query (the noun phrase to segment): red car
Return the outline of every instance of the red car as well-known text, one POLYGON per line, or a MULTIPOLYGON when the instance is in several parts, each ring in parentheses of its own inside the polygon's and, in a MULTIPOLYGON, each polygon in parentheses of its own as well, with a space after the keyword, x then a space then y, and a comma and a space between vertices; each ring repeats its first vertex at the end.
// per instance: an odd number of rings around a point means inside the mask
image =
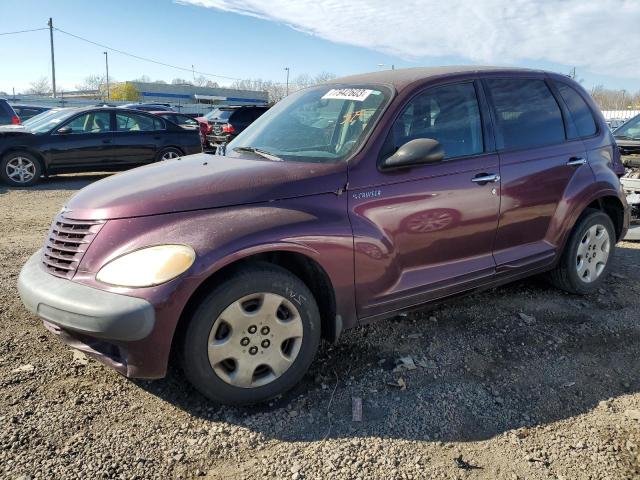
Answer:
POLYGON ((187 115, 170 111, 152 111, 151 113, 162 117, 185 128, 199 126, 201 142, 204 148, 207 142, 206 137, 211 131, 211 127, 207 119, 203 117, 191 117, 187 115))
POLYGON ((232 404, 256 403, 277 396, 300 382, 315 357, 321 338, 336 342, 344 330, 461 294, 489 288, 546 271, 554 285, 575 295, 613 289, 606 281, 616 246, 629 227, 629 209, 618 178, 625 172, 617 146, 598 107, 580 85, 564 75, 534 70, 466 66, 386 71, 342 78, 296 92, 274 106, 227 145, 223 162, 203 154, 160 162, 100 180, 78 192, 57 215, 41 249, 30 258, 22 270, 17 285, 24 305, 44 320, 45 326, 72 346, 83 350, 130 377, 155 378, 164 376, 171 358, 180 362, 187 379, 212 400, 232 404))

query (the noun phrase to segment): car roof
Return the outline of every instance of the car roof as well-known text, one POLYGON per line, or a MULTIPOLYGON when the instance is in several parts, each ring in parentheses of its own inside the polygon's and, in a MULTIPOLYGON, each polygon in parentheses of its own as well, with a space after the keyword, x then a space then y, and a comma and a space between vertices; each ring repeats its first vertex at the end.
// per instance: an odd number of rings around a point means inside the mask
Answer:
POLYGON ((51 109, 56 107, 49 107, 37 105, 23 104, 12 104, 13 107, 27 108, 46 109, 51 109))
POLYGON ((152 112, 139 110, 131 108, 114 107, 104 106, 83 106, 81 107, 67 107, 71 110, 74 110, 78 112, 101 111, 113 111, 117 113, 121 113, 126 112, 136 114, 149 114, 152 112))
POLYGON ((488 72, 509 74, 527 72, 531 72, 542 73, 538 70, 519 68, 510 68, 489 66, 467 65, 465 66, 421 67, 379 71, 360 74, 337 78, 327 81, 326 84, 334 84, 353 83, 366 84, 367 83, 393 85, 398 91, 419 80, 425 80, 430 78, 458 74, 468 74, 488 72))

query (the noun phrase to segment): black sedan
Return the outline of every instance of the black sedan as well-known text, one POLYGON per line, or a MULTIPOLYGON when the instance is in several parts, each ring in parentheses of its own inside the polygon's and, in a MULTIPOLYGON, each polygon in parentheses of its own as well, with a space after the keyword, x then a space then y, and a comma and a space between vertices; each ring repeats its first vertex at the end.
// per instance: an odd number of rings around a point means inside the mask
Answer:
POLYGON ((11 186, 31 186, 38 182, 41 176, 60 173, 122 170, 146 164, 201 152, 202 148, 198 130, 186 129, 159 117, 139 111, 116 108, 66 108, 44 113, 22 125, 0 127, 0 178, 11 186))

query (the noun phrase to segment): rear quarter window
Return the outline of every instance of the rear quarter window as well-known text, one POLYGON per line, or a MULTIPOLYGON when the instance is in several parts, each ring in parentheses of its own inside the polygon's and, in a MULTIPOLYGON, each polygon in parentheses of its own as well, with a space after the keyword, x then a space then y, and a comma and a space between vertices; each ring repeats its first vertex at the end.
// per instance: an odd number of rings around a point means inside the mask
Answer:
POLYGON ((576 127, 579 137, 586 137, 594 135, 597 130, 596 124, 591 110, 583 98, 575 89, 564 83, 558 82, 554 82, 570 113, 576 127))
POLYGON ((556 100, 544 80, 538 79, 490 79, 486 81, 496 114, 498 126, 502 138, 498 145, 499 149, 516 149, 531 148, 562 143, 565 139, 565 130, 561 110, 556 100))

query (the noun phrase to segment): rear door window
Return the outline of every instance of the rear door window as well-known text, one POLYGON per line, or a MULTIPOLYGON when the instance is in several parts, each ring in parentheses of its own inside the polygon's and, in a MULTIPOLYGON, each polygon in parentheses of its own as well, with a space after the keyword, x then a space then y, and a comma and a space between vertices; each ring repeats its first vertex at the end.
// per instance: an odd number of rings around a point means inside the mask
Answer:
POLYGON ((544 80, 538 79, 504 79, 490 79, 486 81, 495 110, 499 129, 502 138, 498 140, 498 148, 503 149, 515 149, 530 148, 561 143, 565 141, 565 129, 561 111, 559 105, 544 80))
POLYGON ((151 131, 164 129, 161 119, 145 115, 129 113, 123 114, 118 113, 116 116, 117 131, 151 131))
POLYGON ((566 104, 577 129, 579 137, 586 137, 594 135, 597 130, 596 124, 591 110, 583 98, 575 89, 564 83, 560 82, 555 82, 557 88, 566 104))
POLYGON ((386 142, 383 152, 385 158, 391 155, 404 144, 412 140, 422 138, 429 138, 437 140, 444 150, 446 159, 474 155, 484 152, 481 116, 474 86, 471 82, 432 88, 418 95, 411 100, 394 123, 386 142))

